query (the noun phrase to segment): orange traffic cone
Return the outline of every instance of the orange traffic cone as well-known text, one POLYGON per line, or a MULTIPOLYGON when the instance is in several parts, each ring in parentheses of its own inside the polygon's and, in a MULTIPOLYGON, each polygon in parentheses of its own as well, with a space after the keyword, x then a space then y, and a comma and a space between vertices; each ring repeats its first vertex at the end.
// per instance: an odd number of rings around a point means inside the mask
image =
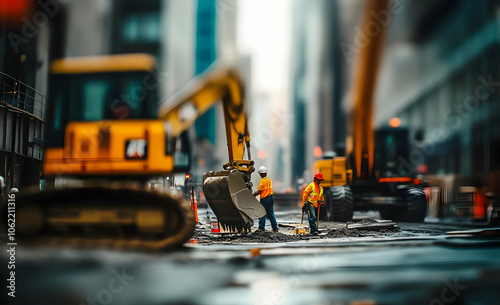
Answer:
POLYGON ((218 222, 214 222, 212 223, 211 224, 211 232, 214 233, 220 233, 219 224, 218 222))

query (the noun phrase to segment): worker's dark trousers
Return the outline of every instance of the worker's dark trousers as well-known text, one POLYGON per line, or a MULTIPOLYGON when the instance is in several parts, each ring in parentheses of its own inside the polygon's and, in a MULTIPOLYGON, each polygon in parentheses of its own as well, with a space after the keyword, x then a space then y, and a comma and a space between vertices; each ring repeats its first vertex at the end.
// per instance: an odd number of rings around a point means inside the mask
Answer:
POLYGON ((318 208, 314 207, 315 206, 311 203, 308 202, 306 203, 307 207, 307 211, 309 216, 309 220, 310 232, 311 233, 318 231, 317 224, 317 220, 318 208))
POLYGON ((266 216, 268 217, 271 223, 272 228, 276 230, 278 229, 278 227, 276 219, 274 214, 273 203, 273 196, 271 195, 260 200, 260 202, 263 206, 265 208, 267 215, 263 217, 259 219, 259 229, 260 229, 264 230, 265 228, 266 216))

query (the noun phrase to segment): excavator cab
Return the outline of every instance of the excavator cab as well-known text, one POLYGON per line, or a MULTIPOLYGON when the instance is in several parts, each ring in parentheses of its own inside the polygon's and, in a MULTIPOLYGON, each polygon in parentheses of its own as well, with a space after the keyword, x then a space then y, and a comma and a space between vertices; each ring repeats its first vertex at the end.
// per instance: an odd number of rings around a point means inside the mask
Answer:
POLYGON ((409 132, 407 128, 401 128, 383 127, 375 131, 375 139, 374 162, 373 170, 376 178, 383 178, 407 176, 414 176, 415 172, 414 168, 408 168, 407 164, 409 164, 409 132))
POLYGON ((46 148, 44 152, 43 171, 47 180, 52 180, 43 191, 25 189, 18 197, 18 237, 36 244, 157 250, 180 245, 192 236, 195 226, 195 218, 181 194, 173 194, 164 188, 151 187, 149 182, 178 171, 188 171, 190 162, 190 145, 186 132, 199 117, 219 101, 223 102, 229 158, 222 172, 207 174, 204 183, 208 201, 226 232, 249 232, 255 220, 267 213, 251 193, 250 175, 254 170, 250 155, 250 138, 243 103, 242 87, 236 72, 224 68, 201 75, 158 108, 156 94, 158 87, 154 75, 156 63, 152 56, 145 54, 128 54, 107 56, 59 59, 51 64, 50 89, 48 101, 49 117, 46 148), (193 111, 182 111, 189 106, 193 111), (248 160, 244 159, 245 150, 248 154, 248 160))
POLYGON ((176 173, 189 173, 191 166, 191 153, 192 151, 191 140, 187 131, 186 131, 177 136, 176 142, 173 148, 174 167, 173 172, 176 173))
POLYGON ((50 87, 48 101, 48 126, 43 168, 45 176, 54 177, 64 177, 75 176, 79 178, 100 177, 107 177, 111 179, 127 177, 128 179, 144 181, 155 175, 172 172, 174 164, 173 155, 175 141, 164 129, 163 122, 157 119, 158 84, 155 77, 156 62, 152 56, 145 54, 120 55, 76 58, 67 58, 54 61, 51 66, 50 87))
POLYGON ((44 153, 43 168, 44 176, 50 181, 43 191, 25 189, 18 197, 19 224, 18 231, 20 238, 36 244, 87 247, 129 248, 155 250, 179 245, 187 241, 192 236, 195 226, 194 218, 188 205, 180 195, 174 195, 163 190, 153 191, 148 181, 174 171, 174 161, 179 161, 180 170, 189 165, 189 158, 178 158, 186 155, 187 148, 178 146, 183 137, 172 137, 164 127, 164 122, 158 119, 157 100, 158 84, 155 77, 155 59, 147 54, 120 55, 58 59, 51 64, 48 106, 47 138, 44 153))
POLYGON ((382 218, 400 221, 412 221, 419 222, 423 221, 426 215, 427 202, 424 194, 421 180, 416 177, 416 166, 409 160, 409 142, 408 129, 401 127, 382 127, 374 131, 374 162, 372 171, 368 171, 368 160, 363 156, 360 163, 361 167, 359 176, 354 158, 355 152, 350 153, 348 158, 340 157, 328 158, 316 161, 313 170, 322 172, 325 178, 323 185, 326 189, 325 194, 326 203, 320 215, 324 220, 345 221, 351 220, 355 210, 379 210, 382 218))

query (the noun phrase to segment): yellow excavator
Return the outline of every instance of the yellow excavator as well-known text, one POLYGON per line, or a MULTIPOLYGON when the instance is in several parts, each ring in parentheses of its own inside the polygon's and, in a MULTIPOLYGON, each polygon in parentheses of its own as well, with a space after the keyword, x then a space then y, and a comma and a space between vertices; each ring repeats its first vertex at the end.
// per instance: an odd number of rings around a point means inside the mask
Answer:
POLYGON ((359 48, 350 95, 353 106, 349 116, 349 134, 346 140, 346 156, 326 157, 313 163, 313 172, 321 171, 325 179, 322 185, 325 189, 325 206, 320 208, 322 220, 347 221, 352 219, 354 211, 378 210, 384 219, 421 222, 426 217, 427 203, 420 178, 415 177, 416 170, 407 167, 409 156, 409 144, 408 129, 399 126, 398 120, 389 127, 384 127, 374 131, 373 122, 374 97, 377 76, 383 51, 384 40, 387 25, 381 24, 377 17, 382 13, 389 13, 389 0, 378 0, 376 1, 367 1, 367 6, 360 28, 365 30, 376 25, 379 29, 378 34, 370 36, 370 41, 364 48, 359 48))
POLYGON ((265 215, 265 210, 251 194, 250 176, 254 169, 250 156, 250 139, 244 105, 242 85, 236 72, 228 68, 214 68, 196 78, 157 108, 158 83, 155 74, 156 62, 149 54, 129 54, 93 57, 67 58, 54 61, 51 66, 46 144, 43 163, 43 173, 47 180, 53 180, 41 191, 22 190, 17 198, 17 238, 37 244, 82 247, 98 247, 157 250, 180 245, 190 239, 194 232, 195 222, 193 214, 181 195, 151 190, 147 181, 186 169, 185 131, 204 113, 219 101, 223 103, 229 158, 222 172, 206 174, 204 186, 207 199, 222 226, 232 231, 245 232, 250 231, 254 220, 265 215), (247 150, 248 160, 243 159, 247 150))

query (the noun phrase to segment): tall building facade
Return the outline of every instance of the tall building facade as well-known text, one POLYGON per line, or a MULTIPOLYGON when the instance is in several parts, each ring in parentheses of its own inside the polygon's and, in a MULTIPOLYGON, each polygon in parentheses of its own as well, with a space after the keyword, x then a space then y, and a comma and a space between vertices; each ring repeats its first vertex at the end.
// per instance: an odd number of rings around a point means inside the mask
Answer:
MULTIPOLYGON (((195 74, 202 74, 215 60, 217 55, 216 50, 216 0, 206 0, 204 1, 198 1, 196 12, 196 44, 195 53, 195 74)), ((215 109, 212 108, 200 118, 195 124, 197 136, 209 140, 211 144, 215 144, 216 136, 216 118, 215 109)))
POLYGON ((22 0, 18 1, 4 1, 0 10, 1 19, 0 24, 0 175, 4 177, 7 189, 14 187, 21 188, 32 186, 38 186, 40 180, 45 113, 46 73, 48 69, 51 16, 55 16, 58 7, 54 6, 49 7, 31 0, 22 0))
POLYGON ((377 99, 379 105, 377 119, 378 125, 383 125, 392 116, 398 116, 404 125, 408 127, 413 140, 413 148, 408 161, 422 172, 431 175, 459 174, 479 177, 486 181, 492 172, 500 171, 500 121, 496 118, 500 112, 500 61, 497 56, 500 45, 500 1, 486 1, 474 2, 462 0, 453 2, 439 1, 432 4, 420 4, 405 2, 401 14, 395 17, 394 23, 399 26, 391 33, 396 36, 405 33, 407 42, 403 44, 390 43, 387 51, 380 93, 377 99))
POLYGON ((332 151, 343 154, 345 147, 345 137, 346 127, 345 112, 342 107, 342 101, 344 81, 343 73, 344 65, 339 47, 340 35, 339 4, 335 1, 312 1, 294 0, 293 7, 292 47, 291 51, 292 69, 291 103, 295 119, 291 136, 292 150, 292 184, 301 178, 312 179, 312 165, 318 156, 314 156, 314 147, 320 147, 323 152, 332 151))

